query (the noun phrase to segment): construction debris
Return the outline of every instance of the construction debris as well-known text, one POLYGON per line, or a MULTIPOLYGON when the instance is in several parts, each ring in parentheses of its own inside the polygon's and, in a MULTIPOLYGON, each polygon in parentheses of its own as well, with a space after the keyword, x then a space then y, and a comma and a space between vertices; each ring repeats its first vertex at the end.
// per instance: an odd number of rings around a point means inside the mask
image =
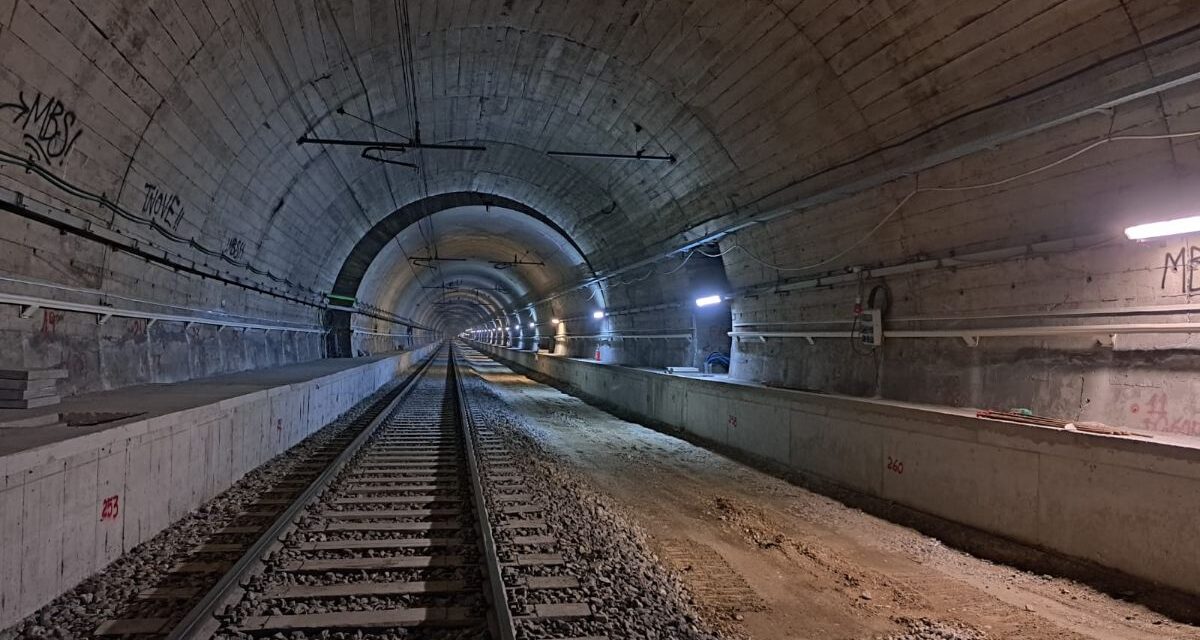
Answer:
POLYGON ((1114 428, 1099 422, 1074 422, 1036 415, 1027 410, 1015 411, 1003 411, 981 410, 976 413, 977 417, 1021 424, 1058 428, 1096 434, 1135 437, 1151 439, 1153 436, 1114 428))
POLYGON ((14 370, 0 370, 0 409, 30 409, 58 404, 61 399, 57 387, 57 381, 67 377, 68 373, 66 369, 16 369, 14 370))

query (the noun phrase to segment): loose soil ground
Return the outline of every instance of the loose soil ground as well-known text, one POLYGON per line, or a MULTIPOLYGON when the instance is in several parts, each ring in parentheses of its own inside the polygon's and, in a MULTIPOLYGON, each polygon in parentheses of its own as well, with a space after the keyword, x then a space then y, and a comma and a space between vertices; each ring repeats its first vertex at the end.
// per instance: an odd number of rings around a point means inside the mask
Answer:
POLYGON ((1176 622, 1156 612, 1067 579, 1025 572, 968 555, 918 532, 878 518, 678 438, 619 418, 480 356, 471 358, 477 372, 527 421, 531 434, 627 511, 625 515, 645 530, 657 555, 681 575, 708 616, 733 633, 758 640, 913 638, 1087 639, 1118 640, 1200 639, 1200 628, 1176 622), (913 630, 937 628, 930 634, 913 630))

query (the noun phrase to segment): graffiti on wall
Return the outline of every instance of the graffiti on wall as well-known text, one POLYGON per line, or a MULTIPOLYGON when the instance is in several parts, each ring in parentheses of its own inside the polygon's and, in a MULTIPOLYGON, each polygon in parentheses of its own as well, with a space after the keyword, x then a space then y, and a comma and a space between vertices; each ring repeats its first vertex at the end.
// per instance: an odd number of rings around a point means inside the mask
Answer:
POLYGON ((227 257, 233 260, 240 260, 244 255, 246 246, 244 240, 235 236, 230 236, 227 240, 222 253, 227 257))
POLYGON ((21 128, 23 145, 30 150, 35 160, 47 164, 56 163, 61 166, 83 133, 77 126, 78 118, 61 100, 38 92, 30 101, 24 91, 20 91, 16 101, 0 104, 0 112, 12 112, 11 123, 21 128))
POLYGON ((1200 246, 1180 247, 1179 252, 1169 252, 1165 254, 1163 265, 1163 272, 1160 286, 1163 290, 1174 289, 1178 288, 1179 293, 1193 293, 1200 292, 1200 282, 1196 282, 1195 273, 1200 264, 1200 246))
POLYGON ((151 183, 145 183, 145 196, 141 211, 143 215, 147 215, 153 220, 158 221, 173 230, 178 228, 184 212, 181 199, 177 195, 163 190, 151 183))

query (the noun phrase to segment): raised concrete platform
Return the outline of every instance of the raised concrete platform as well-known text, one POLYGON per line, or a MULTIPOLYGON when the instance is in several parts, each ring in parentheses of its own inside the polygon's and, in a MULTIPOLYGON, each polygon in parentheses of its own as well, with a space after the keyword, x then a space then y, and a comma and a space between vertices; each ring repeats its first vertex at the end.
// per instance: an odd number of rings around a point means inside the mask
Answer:
POLYGON ((698 437, 835 484, 1024 543, 1082 559, 1195 594, 1200 594, 1200 547, 1190 542, 1200 527, 1200 447, 1176 437, 1144 439, 1087 434, 976 418, 971 411, 779 389, 715 378, 674 375, 475 343, 475 347, 509 365, 537 372, 642 419, 669 425, 698 437))
POLYGON ((422 362, 435 345, 397 355, 327 360, 165 385, 149 385, 82 395, 43 409, 0 412, 0 424, 54 413, 137 412, 143 415, 91 427, 44 426, 0 429, 0 630, 11 625, 227 488, 249 472, 312 434, 388 382, 422 362))

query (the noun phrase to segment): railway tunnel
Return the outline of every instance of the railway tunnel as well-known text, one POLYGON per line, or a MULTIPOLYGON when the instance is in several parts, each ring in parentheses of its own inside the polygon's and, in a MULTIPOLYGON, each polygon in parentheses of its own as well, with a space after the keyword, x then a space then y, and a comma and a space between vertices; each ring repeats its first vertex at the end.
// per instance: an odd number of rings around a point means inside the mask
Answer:
POLYGON ((0 534, 0 638, 460 638, 578 640, 609 638, 923 640, 1200 638, 1200 361, 1196 313, 1200 172, 1200 4, 1154 0, 621 0, 352 0, 0 0, 0 534))

